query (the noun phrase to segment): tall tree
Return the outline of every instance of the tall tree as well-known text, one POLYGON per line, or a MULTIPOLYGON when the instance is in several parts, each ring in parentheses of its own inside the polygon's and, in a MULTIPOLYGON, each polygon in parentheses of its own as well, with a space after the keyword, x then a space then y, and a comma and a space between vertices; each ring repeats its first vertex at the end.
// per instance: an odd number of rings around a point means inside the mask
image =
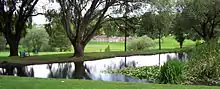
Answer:
MULTIPOLYGON (((185 7, 183 8, 181 18, 182 18, 181 23, 183 28, 185 28, 185 32, 186 31, 189 33, 197 33, 196 35, 200 37, 207 42, 209 41, 217 38, 219 34, 219 29, 218 31, 217 27, 220 23, 220 0, 191 0, 185 3, 185 7)), ((186 1, 188 0, 184 0, 186 1)))
POLYGON ((36 5, 39 0, 0 0, 0 32, 2 32, 8 43, 10 47, 10 56, 18 56, 18 46, 21 38, 24 33, 26 32, 27 22, 31 22, 31 21, 30 17, 33 16, 34 9, 36 5))
MULTIPOLYGON (((75 57, 79 57, 84 56, 84 49, 86 45, 92 38, 95 34, 101 27, 101 25, 103 22, 106 16, 106 12, 108 11, 110 7, 115 6, 121 4, 122 1, 123 3, 123 0, 58 0, 59 3, 61 7, 62 18, 62 22, 65 30, 66 30, 67 34, 68 37, 74 47, 74 55, 75 57), (73 24, 73 27, 71 27, 71 24, 73 24)), ((132 1, 134 0, 130 0, 132 1)))
POLYGON ((141 22, 141 29, 139 30, 137 30, 137 34, 140 36, 147 35, 152 38, 156 39, 157 37, 159 40, 159 49, 161 49, 161 38, 169 33, 168 32, 168 31, 171 26, 172 21, 170 12, 158 12, 158 14, 156 14, 152 12, 148 12, 144 14, 141 18, 142 18, 140 24, 141 22))

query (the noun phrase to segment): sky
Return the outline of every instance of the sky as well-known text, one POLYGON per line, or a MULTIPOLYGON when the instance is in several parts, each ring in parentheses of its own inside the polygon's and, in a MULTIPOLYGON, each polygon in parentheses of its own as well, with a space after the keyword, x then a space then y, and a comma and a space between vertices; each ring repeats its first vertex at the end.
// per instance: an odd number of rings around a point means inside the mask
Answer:
MULTIPOLYGON (((35 7, 38 13, 46 13, 44 12, 48 9, 54 9, 58 10, 59 8, 60 7, 58 3, 49 3, 49 1, 47 0, 39 0, 39 1, 35 7)), ((33 21, 33 24, 46 24, 46 22, 47 24, 46 19, 44 15, 40 15, 32 17, 33 21)))

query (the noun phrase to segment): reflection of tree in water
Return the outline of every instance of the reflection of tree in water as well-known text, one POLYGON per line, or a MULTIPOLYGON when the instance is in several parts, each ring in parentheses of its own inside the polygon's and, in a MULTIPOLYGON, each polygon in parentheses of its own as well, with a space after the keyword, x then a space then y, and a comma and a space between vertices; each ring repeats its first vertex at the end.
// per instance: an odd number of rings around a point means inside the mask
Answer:
POLYGON ((30 69, 29 71, 27 67, 26 68, 26 75, 29 77, 34 77, 34 70, 32 66, 30 69))
POLYGON ((86 67, 86 64, 84 67, 84 62, 74 62, 75 64, 75 71, 73 73, 73 78, 76 79, 92 79, 87 75, 90 74, 90 70, 86 67))
POLYGON ((91 72, 82 64, 85 62, 76 62, 74 63, 75 65, 75 69, 73 73, 73 68, 71 63, 58 63, 57 69, 53 68, 54 65, 52 64, 48 64, 47 66, 47 70, 48 68, 50 72, 48 76, 50 78, 67 78, 82 79, 90 79, 88 75, 86 74, 91 72))
MULTIPOLYGON (((118 65, 117 63, 115 64, 107 65, 107 69, 106 70, 119 69, 125 68, 125 66, 128 67, 136 67, 136 64, 138 64, 134 61, 127 62, 129 61, 127 61, 126 65, 124 61, 125 60, 120 60, 120 63, 118 65)), ((103 66, 106 67, 106 65, 103 66)))
POLYGON ((16 74, 17 76, 28 77, 34 77, 34 72, 33 68, 29 68, 31 69, 29 71, 27 66, 19 65, 17 66, 12 66, 8 68, 4 68, 6 69, 2 68, 0 71, 0 75, 12 75, 16 74))
POLYGON ((50 72, 48 76, 50 78, 71 78, 71 76, 72 70, 71 72, 72 67, 71 63, 58 63, 57 69, 53 69, 55 68, 52 69, 52 68, 53 64, 48 64, 47 67, 48 68, 50 72))

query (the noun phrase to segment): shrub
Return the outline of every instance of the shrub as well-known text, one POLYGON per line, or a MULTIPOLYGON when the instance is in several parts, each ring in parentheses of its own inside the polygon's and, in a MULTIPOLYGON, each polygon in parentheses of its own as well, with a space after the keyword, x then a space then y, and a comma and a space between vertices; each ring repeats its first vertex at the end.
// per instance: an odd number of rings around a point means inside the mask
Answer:
POLYGON ((33 27, 33 29, 28 30, 27 34, 26 35, 21 41, 22 48, 23 47, 27 49, 29 50, 27 51, 32 51, 34 49, 41 50, 41 49, 43 46, 48 44, 49 38, 49 37, 45 29, 38 27, 33 27))
POLYGON ((141 36, 143 37, 139 37, 132 39, 133 40, 129 41, 128 46, 128 50, 131 51, 145 50, 151 48, 149 47, 154 47, 155 45, 154 39, 153 41, 150 37, 146 36, 141 36))
POLYGON ((110 52, 110 46, 109 45, 105 48, 105 52, 110 52))
POLYGON ((184 63, 178 60, 174 60, 174 59, 172 60, 168 60, 161 68, 160 73, 158 79, 159 83, 168 84, 166 83, 174 84, 178 84, 183 82, 184 76, 183 77, 184 73, 183 74, 184 70, 184 63))
POLYGON ((220 76, 220 49, 219 47, 220 45, 214 42, 209 42, 211 43, 205 43, 201 45, 198 46, 192 50, 192 55, 188 58, 190 59, 187 64, 187 72, 188 72, 187 76, 189 76, 189 79, 192 80, 200 80, 202 79, 204 81, 211 79, 218 79, 220 76))
POLYGON ((148 67, 139 67, 135 68, 133 67, 129 67, 117 70, 110 70, 106 71, 108 73, 112 73, 121 74, 137 78, 142 79, 150 79, 154 80, 158 77, 159 73, 159 68, 160 70, 159 66, 152 66, 148 67))
POLYGON ((47 44, 42 46, 40 51, 45 52, 57 52, 57 50, 53 47, 47 44))

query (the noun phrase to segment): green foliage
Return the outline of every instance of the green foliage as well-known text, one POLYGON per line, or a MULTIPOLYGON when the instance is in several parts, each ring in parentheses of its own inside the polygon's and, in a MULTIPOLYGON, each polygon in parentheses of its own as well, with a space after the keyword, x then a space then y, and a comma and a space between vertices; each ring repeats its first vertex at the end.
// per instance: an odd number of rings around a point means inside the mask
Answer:
POLYGON ((105 52, 110 52, 110 45, 108 45, 106 49, 105 47, 105 52))
POLYGON ((220 77, 220 45, 215 43, 216 42, 210 42, 208 43, 204 43, 200 45, 199 45, 194 49, 192 51, 192 55, 188 58, 190 59, 187 65, 188 76, 190 76, 190 78, 197 80, 197 79, 201 79, 207 81, 205 80, 212 79, 219 79, 220 77))
POLYGON ((58 14, 55 12, 51 11, 50 14, 49 12, 47 16, 46 14, 47 19, 50 20, 50 23, 45 25, 45 28, 47 32, 49 35, 49 45, 51 46, 51 50, 52 49, 58 48, 60 52, 70 50, 72 47, 70 40, 68 38, 64 28, 63 28, 62 24, 60 20, 59 14, 58 14))
POLYGON ((212 39, 214 39, 219 36, 219 29, 217 29, 217 27, 220 21, 220 13, 216 13, 219 12, 220 12, 220 0, 184 0, 186 1, 184 5, 181 6, 185 8, 182 8, 180 20, 180 26, 185 29, 182 31, 184 31, 192 35, 189 37, 193 37, 194 39, 203 38, 203 40, 208 41, 212 39))
POLYGON ((0 33, 0 51, 1 51, 6 49, 6 41, 3 35, 0 33))
POLYGON ((130 51, 132 51, 145 50, 151 48, 149 47, 154 47, 155 45, 154 39, 153 41, 150 37, 146 36, 141 36, 143 37, 139 37, 135 38, 128 42, 128 47, 126 48, 130 51))
POLYGON ((158 79, 160 83, 167 84, 167 83, 176 84, 182 83, 184 78, 184 63, 178 60, 174 59, 170 60, 168 60, 161 68, 160 73, 158 79))
POLYGON ((160 71, 160 67, 158 66, 152 66, 150 67, 139 67, 135 68, 131 67, 126 68, 117 70, 109 70, 105 72, 110 73, 114 73, 121 74, 137 78, 142 79, 150 79, 155 80, 158 76, 160 72, 158 71, 160 71))
POLYGON ((32 51, 34 49, 41 50, 42 46, 48 45, 49 38, 47 33, 46 33, 45 29, 44 29, 41 27, 33 27, 32 29, 28 30, 28 31, 25 37, 21 40, 21 44, 23 47, 28 49, 28 51, 32 51))

